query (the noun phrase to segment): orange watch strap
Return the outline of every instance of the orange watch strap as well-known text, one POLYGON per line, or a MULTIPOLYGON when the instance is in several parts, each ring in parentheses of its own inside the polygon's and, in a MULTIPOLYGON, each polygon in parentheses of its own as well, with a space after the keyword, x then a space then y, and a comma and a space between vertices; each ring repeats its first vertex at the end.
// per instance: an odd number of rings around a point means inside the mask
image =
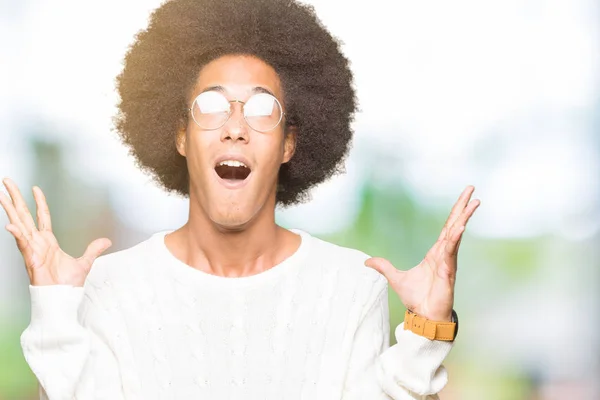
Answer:
POLYGON ((456 327, 456 322, 441 322, 429 320, 416 314, 406 310, 404 324, 404 330, 410 330, 414 333, 432 340, 452 341, 455 339, 456 327))

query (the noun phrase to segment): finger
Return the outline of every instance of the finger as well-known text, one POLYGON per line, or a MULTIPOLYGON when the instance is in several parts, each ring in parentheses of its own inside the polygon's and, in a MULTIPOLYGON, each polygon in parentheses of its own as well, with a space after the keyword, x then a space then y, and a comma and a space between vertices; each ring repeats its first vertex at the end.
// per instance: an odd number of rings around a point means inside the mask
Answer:
POLYGON ((455 204, 452 209, 448 219, 448 226, 451 226, 461 214, 467 205, 475 189, 473 185, 468 185, 463 191, 457 200, 455 204))
POLYGON ((29 270, 33 268, 36 260, 35 257, 35 253, 31 244, 20 229, 14 224, 9 224, 4 228, 14 236, 17 243, 17 246, 21 252, 25 261, 26 268, 29 270))
POLYGON ((88 246, 84 254, 80 259, 81 260, 85 261, 87 267, 90 268, 97 257, 99 257, 105 250, 109 248, 112 244, 110 240, 105 238, 97 239, 92 242, 88 246))
POLYGON ((426 258, 436 259, 445 252, 445 243, 447 240, 447 229, 448 228, 444 227, 441 234, 433 245, 426 254, 426 258))
POLYGON ((24 249, 27 243, 27 240, 24 236, 22 232, 16 225, 12 224, 8 224, 5 228, 8 232, 12 234, 16 241, 19 249, 20 250, 24 249))
POLYGON ((466 225, 474 213, 474 211, 480 206, 480 202, 478 199, 471 201, 459 219, 452 228, 450 236, 447 244, 445 247, 445 249, 448 254, 453 256, 457 254, 463 234, 466 228, 466 225))
POLYGON ((36 203, 37 213, 38 229, 41 231, 52 231, 51 217, 50 213, 45 196, 42 190, 38 187, 34 185, 33 190, 34 198, 36 203))
POLYGON ((437 240, 438 243, 443 241, 447 236, 448 227, 445 224, 437 240))
POLYGON ((376 270, 390 281, 394 278, 398 270, 387 260, 383 258, 379 257, 374 257, 366 260, 364 264, 366 266, 376 270))
POLYGON ((459 197, 457 201, 453 207, 448 218, 445 223, 444 226, 449 228, 453 225, 456 220, 461 214, 468 202, 474 191, 474 187, 472 185, 468 185, 463 191, 459 197))
POLYGON ((26 203, 23 198, 17 186, 13 181, 8 178, 2 180, 12 199, 12 201, 22 223, 26 229, 25 234, 27 234, 36 229, 35 223, 28 208, 26 203))
POLYGON ((480 199, 475 199, 470 202, 456 221, 455 221, 454 225, 450 227, 450 241, 455 236, 456 230, 461 227, 465 227, 472 216, 481 203, 480 199))
POLYGON ((465 230, 465 226, 462 226, 456 231, 451 239, 447 243, 445 247, 446 254, 450 256, 456 256, 458 252, 460 241, 461 243, 462 237, 462 236, 465 230))
MULTIPOLYGON (((11 199, 2 192, 0 192, 0 203, 4 209, 8 217, 11 224, 15 226, 26 236, 26 229, 19 216, 13 204, 11 199)), ((21 234, 19 232, 19 237, 21 234)))

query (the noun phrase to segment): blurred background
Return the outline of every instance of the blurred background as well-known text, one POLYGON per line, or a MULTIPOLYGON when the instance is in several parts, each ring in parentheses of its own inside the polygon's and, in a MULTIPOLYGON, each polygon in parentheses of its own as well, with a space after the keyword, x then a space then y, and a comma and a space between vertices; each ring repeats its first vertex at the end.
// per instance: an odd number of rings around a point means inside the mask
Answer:
MULTIPOLYGON (((600 3, 592 0, 458 0, 449 2, 310 0, 351 61, 361 109, 354 124, 356 135, 345 173, 315 189, 309 204, 278 211, 278 222, 287 227, 304 229, 324 239, 389 258, 398 268, 407 269, 417 264, 436 239, 452 205, 465 186, 472 183, 482 204, 469 226, 461 247, 455 305, 460 317, 460 336, 446 363, 451 380, 440 396, 442 400, 467 399, 600 399, 600 185, 600 3)), ((91 240, 105 236, 114 240, 110 252, 127 248, 159 230, 174 229, 186 222, 187 200, 165 194, 137 169, 111 129, 115 106, 114 78, 121 69, 121 60, 134 34, 145 26, 149 12, 161 3, 157 0, 84 2, 73 0, 1 0, 0 9, 0 175, 14 178, 33 207, 31 185, 40 185, 48 198, 56 235, 66 251, 79 256, 91 240)), ((0 241, 0 399, 35 399, 36 382, 22 356, 19 339, 29 320, 28 281, 20 255, 10 234, 2 229, 0 241)), ((394 293, 390 294, 392 329, 402 321, 404 309, 394 293)), ((2 212, 0 225, 8 222, 2 212)))

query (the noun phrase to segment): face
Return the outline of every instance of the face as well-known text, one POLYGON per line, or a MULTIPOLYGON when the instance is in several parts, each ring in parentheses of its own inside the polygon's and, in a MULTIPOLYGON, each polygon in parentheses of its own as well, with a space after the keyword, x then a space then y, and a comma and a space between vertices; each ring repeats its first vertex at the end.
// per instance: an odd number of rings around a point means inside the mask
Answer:
MULTIPOLYGON (((264 131, 265 124, 257 120, 265 103, 269 104, 270 97, 263 94, 271 94, 279 101, 283 114, 285 108, 280 80, 275 70, 260 59, 250 56, 236 56, 221 57, 204 66, 200 72, 195 86, 188 99, 188 107, 194 109, 190 113, 187 126, 178 133, 177 148, 180 154, 186 157, 190 178, 190 200, 196 208, 219 227, 231 230, 241 229, 260 215, 274 212, 278 172, 281 164, 289 161, 293 155, 295 144, 295 133, 292 127, 285 131, 285 114, 275 128, 264 131), (221 117, 210 112, 220 111, 223 107, 231 107, 229 119, 217 129, 206 129, 220 124, 213 122, 221 117), (207 114, 198 114, 201 107, 207 114)), ((278 104, 270 103, 277 110, 278 104)))

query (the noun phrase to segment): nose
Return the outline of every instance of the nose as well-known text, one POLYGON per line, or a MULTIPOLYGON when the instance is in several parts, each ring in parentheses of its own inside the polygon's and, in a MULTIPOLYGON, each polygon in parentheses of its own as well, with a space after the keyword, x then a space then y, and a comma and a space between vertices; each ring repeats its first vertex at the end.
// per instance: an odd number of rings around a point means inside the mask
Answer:
POLYGON ((222 141, 231 140, 235 142, 239 140, 242 140, 247 142, 249 138, 248 133, 248 127, 243 115, 242 107, 242 103, 233 101, 232 104, 232 109, 231 114, 224 126, 223 125, 221 139, 222 141))

